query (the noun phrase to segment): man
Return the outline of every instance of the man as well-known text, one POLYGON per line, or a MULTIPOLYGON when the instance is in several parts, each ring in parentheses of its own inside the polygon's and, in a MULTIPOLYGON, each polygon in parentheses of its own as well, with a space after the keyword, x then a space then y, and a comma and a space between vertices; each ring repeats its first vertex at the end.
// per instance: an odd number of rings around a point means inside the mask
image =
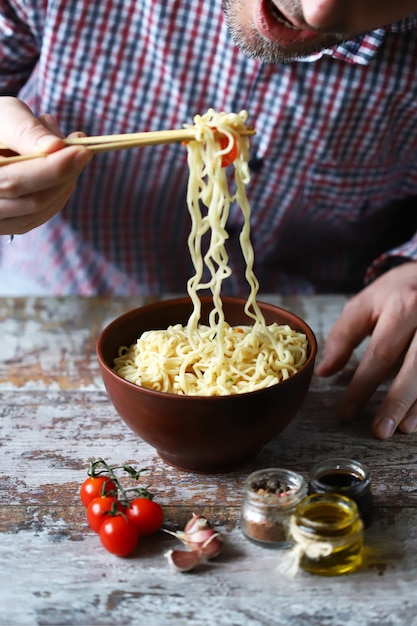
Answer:
POLYGON ((237 43, 248 55, 269 62, 290 61, 334 46, 357 36, 405 17, 416 11, 417 5, 414 0, 403 0, 398 3, 393 3, 388 0, 262 0, 224 0, 225 12, 231 28, 231 32, 237 43))
MULTIPOLYGON (((176 145, 92 156, 86 148, 64 148, 60 137, 78 129, 90 135, 179 127, 210 107, 220 110, 247 109, 258 134, 251 140, 251 180, 248 191, 252 205, 252 236, 261 291, 283 293, 356 292, 328 337, 318 375, 330 375, 344 366, 354 347, 370 334, 369 345, 342 401, 341 414, 346 420, 360 413, 379 384, 388 376, 401 356, 403 363, 373 421, 373 433, 380 438, 390 437, 397 427, 404 432, 417 431, 417 386, 415 382, 417 351, 417 170, 417 0, 224 0, 224 15, 219 0, 165 2, 116 0, 103 6, 98 2, 52 3, 42 10, 34 2, 0 1, 0 142, 19 153, 48 152, 48 157, 0 167, 0 235, 23 234, 1 250, 3 270, 24 276, 43 293, 154 293, 183 291, 191 270, 187 247, 189 223, 184 207, 187 171, 183 147, 176 145)), ((237 295, 246 292, 237 237, 242 216, 233 208, 228 226, 230 264, 234 271, 226 289, 237 295)))

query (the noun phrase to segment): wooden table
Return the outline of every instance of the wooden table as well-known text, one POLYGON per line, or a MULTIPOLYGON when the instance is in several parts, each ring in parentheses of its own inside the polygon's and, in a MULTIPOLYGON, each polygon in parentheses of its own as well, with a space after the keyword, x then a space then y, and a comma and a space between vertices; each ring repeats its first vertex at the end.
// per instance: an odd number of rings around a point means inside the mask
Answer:
MULTIPOLYGON (((417 436, 397 434, 389 441, 378 441, 370 435, 369 420, 383 393, 383 388, 376 395, 362 421, 342 426, 336 416, 339 399, 355 364, 355 358, 342 373, 331 380, 314 379, 305 404, 293 423, 253 461, 236 472, 216 475, 197 475, 179 471, 162 463, 153 449, 128 430, 109 402, 99 374, 95 354, 95 341, 101 328, 120 313, 142 303, 142 299, 0 299, 1 360, 0 365, 1 430, 0 451, 0 625, 49 625, 238 626, 411 626, 417 623, 417 474, 416 470, 417 436), (251 470, 276 465, 298 471, 306 478, 315 460, 341 454, 362 460, 370 466, 376 507, 375 521, 367 531, 363 568, 349 576, 325 578, 299 572, 294 579, 283 577, 277 570, 283 552, 257 547, 243 538, 238 521, 243 480, 251 470), (84 509, 77 496, 91 457, 101 457, 114 464, 128 461, 138 467, 147 467, 146 479, 164 509, 168 526, 181 529, 193 512, 205 514, 227 537, 222 555, 188 574, 171 571, 163 553, 181 544, 163 531, 141 543, 133 556, 122 560, 106 552, 86 525, 84 509)), ((321 349, 327 332, 343 306, 346 298, 328 296, 309 298, 261 297, 287 307, 305 318, 315 330, 321 349)))

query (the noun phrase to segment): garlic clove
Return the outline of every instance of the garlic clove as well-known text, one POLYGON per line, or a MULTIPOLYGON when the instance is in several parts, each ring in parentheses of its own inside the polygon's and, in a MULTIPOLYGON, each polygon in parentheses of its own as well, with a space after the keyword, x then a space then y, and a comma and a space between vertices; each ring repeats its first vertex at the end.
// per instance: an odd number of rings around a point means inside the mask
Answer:
POLYGON ((193 514, 183 531, 171 531, 163 528, 164 531, 180 540, 189 550, 173 550, 165 554, 175 569, 181 571, 188 571, 203 561, 217 557, 222 550, 224 543, 224 538, 218 531, 214 530, 206 518, 200 515, 193 514))
POLYGON ((205 529, 211 528, 210 524, 206 518, 200 515, 193 514, 192 518, 188 521, 184 529, 185 534, 190 534, 205 529))
POLYGON ((208 559, 213 558, 219 555, 223 547, 224 541, 220 533, 211 529, 207 529, 205 530, 201 530, 190 534, 186 534, 181 540, 191 550, 198 553, 200 556, 208 559))
POLYGON ((202 562, 198 553, 192 551, 178 550, 170 550, 164 554, 170 564, 176 571, 183 572, 190 571, 202 562))

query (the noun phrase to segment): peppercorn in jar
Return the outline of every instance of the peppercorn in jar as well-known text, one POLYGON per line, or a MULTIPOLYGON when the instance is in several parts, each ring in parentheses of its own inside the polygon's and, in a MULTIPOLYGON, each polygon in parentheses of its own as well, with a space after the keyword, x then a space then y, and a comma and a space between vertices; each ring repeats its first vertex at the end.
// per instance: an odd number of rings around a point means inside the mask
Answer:
POLYGON ((306 494, 307 488, 303 477, 299 474, 289 470, 278 468, 269 468, 256 471, 249 475, 244 483, 241 513, 241 530, 248 539, 264 547, 284 547, 288 545, 287 534, 287 525, 290 517, 297 505, 306 494))

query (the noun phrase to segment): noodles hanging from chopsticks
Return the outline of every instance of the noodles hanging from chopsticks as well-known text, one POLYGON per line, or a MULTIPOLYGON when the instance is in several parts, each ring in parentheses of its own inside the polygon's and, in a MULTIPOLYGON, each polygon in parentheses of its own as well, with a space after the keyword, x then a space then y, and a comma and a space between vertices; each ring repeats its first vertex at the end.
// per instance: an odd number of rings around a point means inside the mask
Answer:
POLYGON ((267 326, 256 300, 259 285, 253 270, 254 255, 250 237, 250 206, 246 193, 246 186, 249 181, 249 139, 239 133, 246 128, 247 113, 218 113, 211 108, 205 115, 195 117, 196 139, 187 144, 189 172, 187 203, 192 222, 188 245, 195 272, 186 285, 193 304, 193 311, 186 326, 176 325, 164 330, 146 331, 132 346, 120 348, 118 357, 114 360, 115 372, 132 382, 152 389, 172 393, 203 396, 236 394, 258 390, 285 380, 301 368, 307 357, 307 337, 285 325, 272 324, 267 326), (246 267, 245 275, 250 290, 244 310, 253 321, 253 325, 231 327, 224 318, 221 296, 222 283, 231 275, 226 246, 228 237, 227 222, 231 206, 235 201, 243 213, 243 224, 240 236, 240 244, 246 267), (209 315, 208 325, 200 324, 201 309, 200 290, 210 290, 213 300, 213 308, 209 315), (225 164, 233 155, 235 193, 230 193, 225 164), (209 245, 205 254, 202 248, 203 236, 209 236, 209 245), (208 279, 203 279, 205 267, 208 272, 208 279))

